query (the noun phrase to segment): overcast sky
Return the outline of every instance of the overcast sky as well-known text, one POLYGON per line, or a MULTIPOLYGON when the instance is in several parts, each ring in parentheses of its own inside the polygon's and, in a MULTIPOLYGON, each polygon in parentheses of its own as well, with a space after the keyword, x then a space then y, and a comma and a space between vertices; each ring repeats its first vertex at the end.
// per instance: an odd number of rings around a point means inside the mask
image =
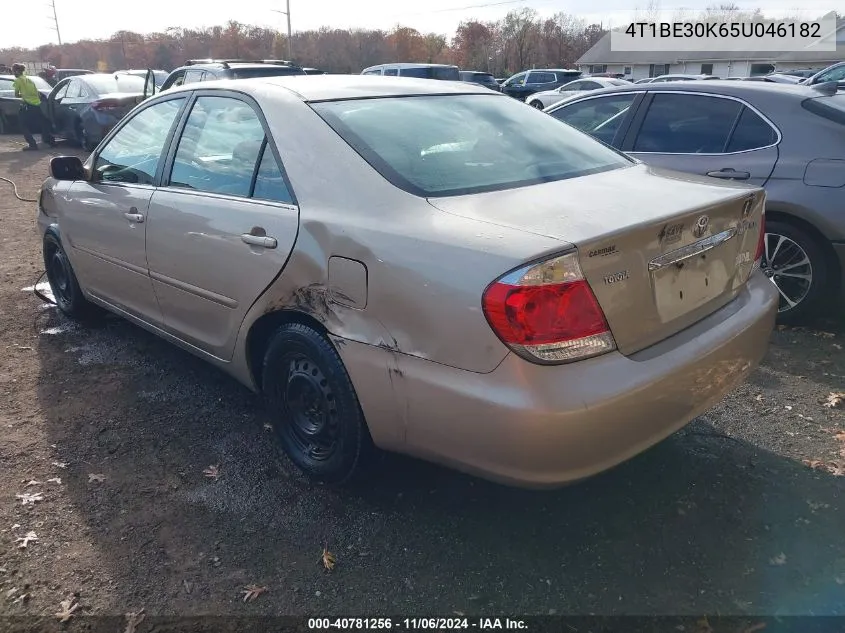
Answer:
MULTIPOLYGON (((635 18, 634 8, 646 8, 648 0, 598 0, 588 3, 578 0, 432 0, 416 3, 385 0, 290 0, 293 31, 314 29, 324 26, 340 28, 363 27, 389 29, 398 23, 426 32, 433 31, 451 36, 460 21, 470 18, 493 21, 502 17, 510 10, 529 6, 545 16, 561 11, 577 15, 587 21, 620 24, 635 18)), ((106 38, 116 31, 127 30, 144 33, 163 30, 171 26, 197 27, 223 24, 230 19, 245 23, 286 29, 285 16, 272 10, 285 10, 285 0, 213 0, 202 2, 195 0, 146 0, 136 3, 81 2, 77 0, 54 0, 63 42, 106 38)), ((49 0, 0 0, 3 5, 3 17, 0 21, 0 48, 15 46, 31 47, 56 41, 49 0)), ((767 16, 776 17, 795 11, 796 0, 768 0, 757 2, 738 0, 736 4, 745 9, 763 8, 767 16)), ((682 6, 694 10, 704 8, 716 0, 690 0, 676 3, 662 2, 659 8, 669 11, 682 6)), ((832 9, 833 2, 801 1, 801 10, 816 16, 832 9)))

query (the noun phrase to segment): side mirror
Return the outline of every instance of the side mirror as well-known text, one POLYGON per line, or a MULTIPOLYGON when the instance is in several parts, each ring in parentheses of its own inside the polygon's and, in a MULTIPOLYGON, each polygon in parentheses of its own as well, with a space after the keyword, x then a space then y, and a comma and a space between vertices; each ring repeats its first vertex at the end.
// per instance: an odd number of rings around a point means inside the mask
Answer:
POLYGON ((156 92, 155 76, 152 69, 148 69, 146 73, 144 86, 143 97, 145 99, 154 95, 156 92))
POLYGON ((81 159, 75 156, 59 156, 51 159, 50 164, 50 175, 57 180, 67 181, 86 180, 87 175, 81 159))

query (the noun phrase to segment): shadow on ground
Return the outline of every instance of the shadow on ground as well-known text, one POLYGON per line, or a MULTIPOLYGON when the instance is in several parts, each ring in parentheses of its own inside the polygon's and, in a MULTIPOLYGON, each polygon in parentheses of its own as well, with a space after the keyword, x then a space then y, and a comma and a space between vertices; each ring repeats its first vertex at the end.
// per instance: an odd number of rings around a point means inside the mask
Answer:
POLYGON ((146 607, 148 613, 408 614, 497 613, 753 614, 845 613, 845 541, 842 537, 842 480, 724 435, 700 421, 636 459, 604 475, 558 491, 534 492, 506 488, 403 457, 387 456, 370 479, 339 492, 312 486, 298 477, 271 447, 257 398, 218 371, 121 320, 108 319, 96 329, 71 329, 50 309, 38 327, 58 329, 39 338, 41 373, 38 397, 58 460, 66 462, 67 493, 84 518, 84 530, 118 580, 115 592, 122 603, 146 607), (251 582, 269 587, 267 595, 246 606, 239 591, 251 582), (337 568, 329 574, 317 564, 324 544, 339 558, 337 568), (207 465, 220 465, 217 481, 202 475, 207 465), (89 483, 90 473, 106 475, 103 483, 89 483))

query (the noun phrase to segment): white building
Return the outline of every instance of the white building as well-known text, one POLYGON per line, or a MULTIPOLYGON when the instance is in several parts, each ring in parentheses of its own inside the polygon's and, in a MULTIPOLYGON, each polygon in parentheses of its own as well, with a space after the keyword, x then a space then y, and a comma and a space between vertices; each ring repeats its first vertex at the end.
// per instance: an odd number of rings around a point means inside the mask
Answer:
POLYGON ((585 73, 621 73, 628 79, 634 80, 673 73, 714 75, 723 78, 762 75, 773 72, 813 68, 821 69, 834 63, 845 61, 845 20, 839 20, 835 36, 837 44, 836 51, 809 51, 778 53, 770 52, 750 52, 746 53, 710 51, 704 52, 636 52, 612 51, 610 43, 611 37, 609 32, 576 62, 579 69, 585 73))

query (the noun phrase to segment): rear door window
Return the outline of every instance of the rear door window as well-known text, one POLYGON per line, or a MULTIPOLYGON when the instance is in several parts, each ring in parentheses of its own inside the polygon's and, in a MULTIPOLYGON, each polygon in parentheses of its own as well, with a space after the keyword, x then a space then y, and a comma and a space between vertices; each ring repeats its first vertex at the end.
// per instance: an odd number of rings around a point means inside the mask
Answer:
POLYGON ((399 72, 397 68, 389 68, 384 70, 384 75, 391 76, 398 76, 399 72))
POLYGON ((293 198, 277 162, 269 145, 265 145, 257 175, 253 194, 253 198, 280 202, 293 205, 293 198))
POLYGON ((726 149, 728 153, 757 149, 769 146, 777 142, 777 131, 755 112, 745 106, 728 144, 726 149))
POLYGON ((657 93, 653 98, 634 142, 633 152, 698 154, 723 153, 743 107, 738 101, 710 96, 666 93, 657 93))

